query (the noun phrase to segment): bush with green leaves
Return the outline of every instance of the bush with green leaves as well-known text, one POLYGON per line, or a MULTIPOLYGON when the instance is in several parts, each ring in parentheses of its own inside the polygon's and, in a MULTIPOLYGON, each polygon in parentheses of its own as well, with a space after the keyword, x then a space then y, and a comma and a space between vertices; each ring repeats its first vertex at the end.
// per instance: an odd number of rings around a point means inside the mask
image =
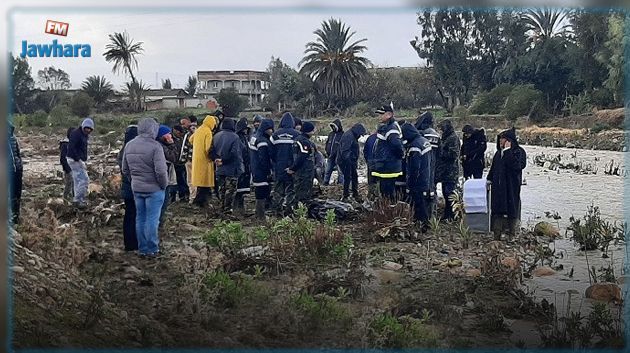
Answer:
POLYGON ((204 237, 204 241, 210 245, 215 247, 224 252, 233 253, 241 249, 250 244, 250 238, 244 230, 242 224, 239 222, 230 222, 221 220, 216 223, 215 224, 210 231, 208 231, 204 237))
POLYGON ((338 299, 327 295, 320 295, 314 296, 305 293, 301 293, 292 297, 289 304, 293 309, 299 312, 308 318, 308 322, 316 326, 319 326, 325 324, 339 324, 348 327, 352 320, 352 318, 349 312, 343 305, 339 303, 338 299))
POLYGON ((590 130, 591 133, 596 134, 603 131, 610 130, 611 128, 611 127, 608 123, 596 122, 595 124, 590 130))
POLYGON ((77 92, 72 98, 70 102, 70 108, 73 114, 81 118, 84 118, 90 115, 91 110, 94 105, 94 101, 87 93, 83 92, 77 92))
POLYGON ((528 84, 530 85, 520 85, 513 88, 509 95, 505 106, 501 113, 511 120, 515 120, 520 117, 527 116, 534 120, 539 120, 544 116, 545 110, 543 93, 535 88, 534 85, 528 84))
POLYGON ((33 127, 44 127, 48 125, 48 114, 42 110, 39 110, 34 113, 26 116, 25 117, 24 122, 24 126, 33 127))
POLYGON ((222 270, 215 270, 206 275, 204 282, 208 290, 214 297, 218 303, 226 307, 234 307, 252 297, 256 292, 256 288, 252 280, 244 276, 240 275, 234 277, 222 270))
POLYGON ((592 91, 588 93, 590 98, 590 103, 594 106, 599 109, 603 109, 612 108, 615 103, 614 97, 611 91, 605 88, 600 88, 592 91))
POLYGON ((466 118, 470 115, 469 111, 466 107, 459 105, 453 108, 453 116, 456 117, 462 118, 466 118))
POLYGON ((52 109, 49 115, 49 121, 52 126, 71 127, 78 126, 81 120, 75 116, 67 105, 59 105, 52 109))
POLYGON ((514 87, 509 84, 501 84, 487 92, 481 92, 475 97, 469 110, 471 114, 499 114, 505 106, 506 101, 514 87))
POLYGON ((593 108, 591 104, 591 100, 590 96, 586 93, 581 93, 577 95, 571 95, 567 97, 565 105, 565 111, 572 115, 578 115, 592 112, 593 108))
POLYGON ((370 340, 375 347, 384 348, 428 348, 437 347, 439 336, 436 330, 431 326, 427 324, 425 319, 420 320, 409 316, 396 317, 388 313, 384 313, 375 317, 370 324, 369 329, 370 340))

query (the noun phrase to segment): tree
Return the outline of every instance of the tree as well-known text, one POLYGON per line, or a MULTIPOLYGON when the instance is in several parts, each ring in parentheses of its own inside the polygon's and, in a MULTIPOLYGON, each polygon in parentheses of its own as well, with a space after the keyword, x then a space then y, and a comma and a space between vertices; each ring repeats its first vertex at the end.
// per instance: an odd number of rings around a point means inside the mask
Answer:
POLYGON ((71 86, 69 76, 66 72, 61 69, 57 69, 53 66, 50 66, 38 71, 38 81, 40 85, 43 89, 50 90, 56 90, 69 89, 71 86))
POLYGON ((185 89, 187 93, 191 96, 194 96, 196 92, 197 88, 197 84, 198 82, 196 77, 191 75, 192 76, 189 76, 187 85, 185 89))
POLYGON ((367 71, 367 67, 371 62, 366 58, 359 55, 368 48, 362 44, 368 39, 362 39, 352 42, 351 41, 356 32, 350 32, 350 28, 337 19, 331 19, 322 23, 322 27, 314 32, 316 40, 306 44, 305 57, 299 62, 300 72, 310 77, 316 84, 319 91, 327 97, 329 109, 333 106, 339 108, 346 104, 348 99, 353 97, 358 84, 367 71))
POLYGON ((295 107, 297 101, 306 96, 313 88, 309 78, 301 74, 286 64, 282 62, 280 58, 274 58, 272 57, 267 69, 269 76, 270 86, 265 97, 265 107, 275 110, 280 111, 295 107))
POLYGON ((593 88, 600 87, 603 81, 606 77, 607 72, 605 64, 597 60, 597 55, 605 49, 604 44, 607 38, 609 18, 612 14, 608 12, 601 12, 599 13, 585 10, 575 11, 575 13, 571 20, 578 51, 575 56, 576 62, 574 79, 582 82, 586 90, 592 90, 593 88))
POLYGON ((98 76, 94 75, 86 78, 82 83, 81 88, 86 94, 92 98, 97 105, 100 105, 106 103, 108 98, 113 94, 113 85, 109 82, 108 82, 104 76, 98 76))
POLYGON ((162 81, 162 88, 165 89, 171 89, 172 87, 172 86, 171 82, 169 78, 166 78, 168 79, 162 81))
POLYGON ((28 103, 33 95, 34 81, 31 75, 31 69, 26 58, 14 57, 10 54, 10 58, 12 70, 12 85, 11 104, 13 111, 16 111, 21 114, 26 111, 28 103))
POLYGON ((84 118, 89 116, 91 109, 94 104, 94 100, 84 92, 80 91, 71 98, 70 106, 72 113, 79 117, 84 118))
POLYGON ((566 37, 570 31, 571 25, 567 21, 571 15, 571 11, 563 9, 539 8, 537 9, 529 9, 524 12, 522 16, 522 19, 530 32, 530 40, 534 43, 545 41, 554 37, 566 37))
POLYGON ((597 60, 606 66, 608 73, 603 85, 613 93, 614 100, 619 104, 623 103, 624 97, 623 93, 624 83, 624 72, 630 72, 630 66, 624 57, 624 49, 629 45, 628 38, 624 33, 624 22, 628 19, 622 14, 615 14, 609 18, 607 35, 607 39, 602 50, 597 56, 597 60))
POLYGON ((215 97, 221 108, 224 114, 229 117, 237 117, 240 112, 245 109, 248 105, 248 99, 238 94, 237 90, 231 87, 221 89, 219 93, 215 97))
POLYGON ((137 56, 143 52, 143 42, 134 42, 126 31, 121 33, 117 32, 109 35, 110 43, 106 45, 106 50, 103 55, 107 62, 113 62, 113 66, 112 71, 115 73, 122 71, 126 72, 131 78, 132 82, 136 82, 136 78, 133 74, 133 69, 138 68, 137 56))
POLYGON ((141 111, 144 107, 144 103, 145 91, 149 89, 149 86, 144 84, 141 80, 140 82, 126 82, 123 90, 129 97, 131 108, 137 111, 141 111))

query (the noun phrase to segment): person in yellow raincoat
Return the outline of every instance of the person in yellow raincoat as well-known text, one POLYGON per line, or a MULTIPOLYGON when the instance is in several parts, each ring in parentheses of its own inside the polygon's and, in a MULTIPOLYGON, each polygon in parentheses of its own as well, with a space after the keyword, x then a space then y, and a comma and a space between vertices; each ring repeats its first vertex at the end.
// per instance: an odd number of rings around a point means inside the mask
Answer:
POLYGON ((202 125, 196 129, 195 133, 190 137, 190 141, 193 147, 192 160, 192 185, 197 188, 197 194, 194 199, 193 204, 203 208, 207 206, 208 200, 212 189, 215 185, 215 175, 214 164, 210 157, 210 150, 212 145, 213 131, 217 123, 216 117, 208 114, 203 121, 202 125))

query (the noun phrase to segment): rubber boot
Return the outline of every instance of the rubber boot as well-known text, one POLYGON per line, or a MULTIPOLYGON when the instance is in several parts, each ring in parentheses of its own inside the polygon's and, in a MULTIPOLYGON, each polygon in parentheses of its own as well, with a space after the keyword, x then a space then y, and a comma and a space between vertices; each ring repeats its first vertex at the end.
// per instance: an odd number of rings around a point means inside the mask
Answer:
POLYGON ((241 193, 235 196, 233 203, 233 215, 239 218, 241 218, 245 215, 244 204, 244 195, 241 193))
POLYGON ((266 200, 264 200, 256 199, 255 206, 255 215, 257 220, 264 222, 266 221, 265 210, 265 206, 266 200))

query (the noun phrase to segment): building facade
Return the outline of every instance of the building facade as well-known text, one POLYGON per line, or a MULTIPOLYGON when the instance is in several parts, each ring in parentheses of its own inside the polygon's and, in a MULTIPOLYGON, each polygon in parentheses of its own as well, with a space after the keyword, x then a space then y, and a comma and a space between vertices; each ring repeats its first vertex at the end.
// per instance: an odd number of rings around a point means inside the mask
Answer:
POLYGON ((212 99, 224 88, 234 88, 242 96, 248 99, 250 107, 255 108, 261 107, 265 95, 270 84, 267 72, 261 71, 197 71, 198 86, 199 84, 197 95, 200 99, 212 99))

